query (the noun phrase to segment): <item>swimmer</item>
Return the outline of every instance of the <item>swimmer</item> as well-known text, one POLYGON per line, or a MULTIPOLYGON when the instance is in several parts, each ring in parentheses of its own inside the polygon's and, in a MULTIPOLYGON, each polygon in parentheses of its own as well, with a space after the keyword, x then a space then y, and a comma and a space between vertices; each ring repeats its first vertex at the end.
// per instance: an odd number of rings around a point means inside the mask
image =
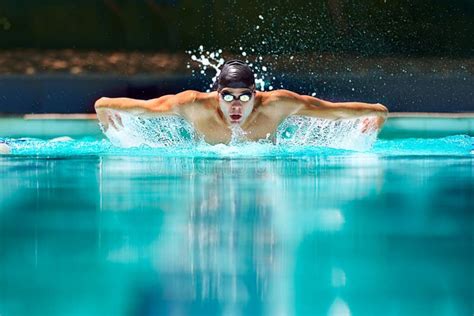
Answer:
POLYGON ((100 98, 95 104, 97 116, 105 132, 110 127, 118 129, 122 124, 120 111, 140 116, 148 117, 168 115, 177 115, 182 117, 192 125, 199 136, 210 144, 229 143, 232 136, 232 125, 239 125, 244 132, 247 139, 254 141, 273 137, 280 123, 290 115, 300 115, 333 120, 359 118, 369 116, 374 118, 364 119, 362 128, 364 132, 380 130, 387 116, 387 108, 380 104, 371 104, 359 102, 347 102, 335 103, 285 90, 277 90, 266 92, 256 91, 254 75, 248 64, 238 60, 230 60, 223 65, 215 84, 215 91, 208 93, 188 90, 174 95, 168 95, 149 100, 142 100, 126 98, 100 98))

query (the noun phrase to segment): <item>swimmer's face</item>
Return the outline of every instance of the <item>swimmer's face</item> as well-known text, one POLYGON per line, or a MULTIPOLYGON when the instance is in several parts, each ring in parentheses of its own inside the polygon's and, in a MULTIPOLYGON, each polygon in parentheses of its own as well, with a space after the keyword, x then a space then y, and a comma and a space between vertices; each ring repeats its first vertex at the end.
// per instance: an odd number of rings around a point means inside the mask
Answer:
POLYGON ((224 88, 218 91, 219 99, 219 105, 221 110, 224 115, 225 119, 231 124, 242 124, 248 117, 252 111, 254 107, 255 99, 255 93, 254 89, 244 88, 224 88))

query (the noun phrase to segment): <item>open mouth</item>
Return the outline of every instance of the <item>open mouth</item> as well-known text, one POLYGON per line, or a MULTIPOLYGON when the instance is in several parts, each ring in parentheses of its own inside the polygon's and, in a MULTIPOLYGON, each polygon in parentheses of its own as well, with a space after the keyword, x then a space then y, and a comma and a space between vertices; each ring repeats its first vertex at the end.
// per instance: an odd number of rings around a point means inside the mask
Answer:
POLYGON ((241 119, 239 118, 243 117, 239 114, 232 114, 231 116, 230 114, 230 117, 233 121, 237 121, 241 119))

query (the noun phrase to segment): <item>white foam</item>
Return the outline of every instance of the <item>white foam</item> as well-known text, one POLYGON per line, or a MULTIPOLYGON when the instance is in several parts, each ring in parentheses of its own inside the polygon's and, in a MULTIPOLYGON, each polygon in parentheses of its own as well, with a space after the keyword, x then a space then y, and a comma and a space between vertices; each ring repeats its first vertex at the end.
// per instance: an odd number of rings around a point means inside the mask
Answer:
POLYGON ((164 147, 179 146, 195 144, 195 133, 193 127, 182 118, 174 115, 169 116, 143 117, 124 112, 119 112, 115 111, 121 118, 123 127, 114 128, 111 125, 108 130, 104 132, 105 134, 115 146, 122 147, 137 147, 145 145, 151 147, 164 147))
MULTIPOLYGON (((377 132, 363 133, 361 125, 364 118, 334 121, 302 116, 290 116, 278 127, 275 139, 275 145, 292 146, 308 146, 327 147, 360 151, 369 150, 375 141, 377 132)), ((111 125, 105 134, 116 147, 137 147, 141 146, 158 147, 193 146, 198 144, 196 134, 192 125, 182 118, 178 116, 141 117, 130 113, 113 111, 120 116, 123 127, 114 128, 111 125)), ((249 142, 245 132, 239 125, 231 125, 232 137, 229 143, 230 147, 249 142)), ((268 141, 262 140, 268 146, 268 141)), ((254 143, 260 146, 262 142, 254 143)), ((226 148, 226 152, 233 150, 226 148)))
POLYGON ((61 136, 63 137, 57 137, 50 140, 49 141, 54 143, 55 142, 65 142, 72 141, 74 140, 70 137, 66 136, 61 136))
POLYGON ((3 154, 10 154, 11 150, 10 146, 8 146, 8 145, 4 143, 0 143, 0 155, 3 154))
POLYGON ((362 133, 362 122, 366 117, 354 119, 337 120, 337 121, 311 117, 301 116, 290 116, 280 124, 277 131, 276 138, 276 144, 281 145, 293 145, 327 147, 352 150, 363 151, 369 150, 372 146, 376 139, 377 135, 376 131, 362 133))
POLYGON ((330 307, 327 315, 330 316, 349 316, 352 314, 348 305, 344 300, 339 297, 337 297, 333 302, 330 307))
POLYGON ((228 144, 232 145, 236 145, 240 143, 247 142, 248 140, 247 135, 246 137, 246 132, 242 129, 240 125, 236 124, 232 124, 231 127, 232 134, 230 143, 228 144))

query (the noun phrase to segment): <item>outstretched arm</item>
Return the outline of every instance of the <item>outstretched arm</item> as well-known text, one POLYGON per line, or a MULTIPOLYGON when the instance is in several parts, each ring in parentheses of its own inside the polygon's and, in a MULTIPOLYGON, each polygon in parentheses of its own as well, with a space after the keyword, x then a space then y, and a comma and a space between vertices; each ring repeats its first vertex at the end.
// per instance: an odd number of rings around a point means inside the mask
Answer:
POLYGON ((138 115, 152 116, 155 115, 165 115, 180 114, 180 111, 183 105, 191 104, 196 101, 196 99, 200 93, 195 91, 186 91, 173 95, 167 95, 159 98, 148 100, 143 100, 127 98, 111 98, 103 97, 96 101, 95 106, 97 117, 106 131, 110 125, 116 127, 116 124, 121 124, 121 120, 120 116, 117 112, 125 112, 138 115))
POLYGON ((278 103, 286 104, 285 105, 289 112, 288 115, 302 115, 336 120, 339 119, 348 119, 366 116, 376 116, 375 124, 378 129, 383 125, 388 113, 387 108, 381 104, 372 104, 360 102, 341 102, 335 103, 319 99, 314 97, 301 95, 287 90, 278 90, 269 98, 274 100, 278 103))

